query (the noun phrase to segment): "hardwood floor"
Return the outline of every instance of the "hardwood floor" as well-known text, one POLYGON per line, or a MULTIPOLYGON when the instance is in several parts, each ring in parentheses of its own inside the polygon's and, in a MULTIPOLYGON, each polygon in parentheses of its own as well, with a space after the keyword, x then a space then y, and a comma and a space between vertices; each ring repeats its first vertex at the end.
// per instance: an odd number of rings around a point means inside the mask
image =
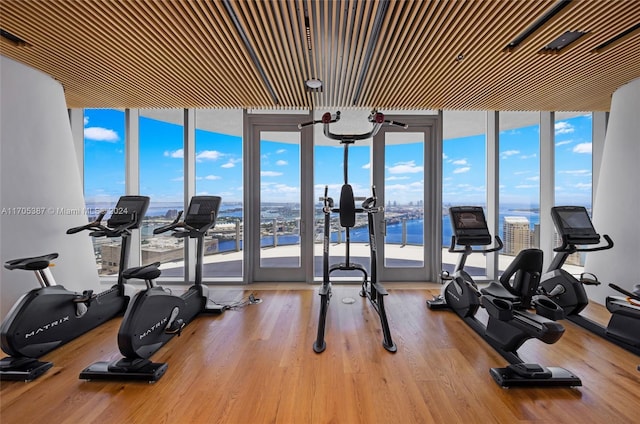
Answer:
MULTIPOLYGON (((382 337, 378 317, 366 300, 358 296, 359 286, 335 285, 327 319, 326 351, 320 355, 313 352, 319 305, 318 287, 279 284, 272 286, 244 286, 240 288, 214 288, 212 296, 217 302, 233 302, 252 292, 264 301, 216 316, 201 316, 189 325, 180 337, 172 340, 151 359, 169 364, 167 373, 155 384, 126 382, 80 381, 77 374, 90 363, 119 358, 116 339, 120 318, 114 320, 41 358, 55 363, 53 368, 34 382, 2 382, 0 392, 0 423, 35 423, 394 423, 626 423, 637 422, 640 388, 639 358, 566 321, 563 339, 551 346, 535 340, 527 341, 519 352, 525 361, 567 368, 582 379, 582 388, 500 388, 489 375, 489 368, 507 365, 497 353, 451 312, 427 310, 424 300, 439 292, 439 285, 425 285, 432 289, 418 289, 403 285, 386 285, 390 293, 385 302, 397 354, 388 353, 381 345, 382 337), (356 298, 355 304, 342 303, 344 297, 356 298)), ((601 305, 591 305, 588 313, 603 322, 609 313, 601 305)))

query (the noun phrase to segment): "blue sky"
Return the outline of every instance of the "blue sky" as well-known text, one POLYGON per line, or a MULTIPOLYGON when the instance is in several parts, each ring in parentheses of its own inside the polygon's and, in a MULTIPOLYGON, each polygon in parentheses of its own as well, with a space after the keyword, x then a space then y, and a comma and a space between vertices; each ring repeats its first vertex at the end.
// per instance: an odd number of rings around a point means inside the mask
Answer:
MULTIPOLYGON (((85 110, 85 195, 88 202, 99 200, 114 201, 124 193, 124 113, 112 110, 85 110)), ((153 119, 140 117, 140 193, 151 197, 154 203, 182 201, 183 165, 182 127, 153 119)), ((556 122, 556 203, 591 205, 591 115, 584 115, 556 122)), ((538 204, 539 176, 539 127, 535 125, 500 132, 500 202, 531 207, 538 204)), ((221 195, 226 202, 242 202, 242 140, 238 137, 198 130, 196 134, 196 193, 221 195)), ((445 203, 484 204, 486 195, 484 135, 443 140, 443 199, 445 203)), ((264 142, 261 151, 261 192, 265 201, 295 201, 299 195, 300 150, 296 144, 264 142)), ((385 152, 387 165, 385 171, 386 199, 401 204, 421 200, 424 167, 421 142, 403 145, 389 145, 385 152)), ((341 146, 317 146, 315 152, 315 200, 321 195, 325 185, 329 185, 331 195, 337 199, 342 179, 343 150, 341 146)), ((349 148, 350 181, 357 195, 366 196, 370 191, 370 146, 361 143, 349 148)))
MULTIPOLYGON (((555 159, 556 163, 555 180, 556 204, 591 205, 592 160, 591 147, 591 115, 589 114, 555 122, 555 159)), ((539 125, 534 125, 500 132, 499 157, 500 178, 499 191, 501 204, 518 205, 532 207, 539 204, 540 157, 539 152, 539 125)), ((445 139, 443 143, 443 200, 445 204, 486 204, 486 165, 485 138, 484 134, 468 137, 445 139)))

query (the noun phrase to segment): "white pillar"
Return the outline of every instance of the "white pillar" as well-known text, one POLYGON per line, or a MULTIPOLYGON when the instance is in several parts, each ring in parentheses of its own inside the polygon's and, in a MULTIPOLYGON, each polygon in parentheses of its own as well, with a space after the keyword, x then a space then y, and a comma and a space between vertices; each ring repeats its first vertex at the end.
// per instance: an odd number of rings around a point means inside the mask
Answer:
POLYGON ((595 273, 604 284, 588 289, 589 298, 603 304, 607 295, 617 293, 607 285, 613 283, 631 290, 634 285, 640 283, 637 267, 640 262, 640 189, 638 185, 640 178, 640 144, 637 139, 640 132, 640 78, 621 87, 613 94, 608 125, 601 160, 593 209, 593 222, 596 229, 600 234, 609 234, 616 246, 609 250, 586 254, 585 272, 595 273))

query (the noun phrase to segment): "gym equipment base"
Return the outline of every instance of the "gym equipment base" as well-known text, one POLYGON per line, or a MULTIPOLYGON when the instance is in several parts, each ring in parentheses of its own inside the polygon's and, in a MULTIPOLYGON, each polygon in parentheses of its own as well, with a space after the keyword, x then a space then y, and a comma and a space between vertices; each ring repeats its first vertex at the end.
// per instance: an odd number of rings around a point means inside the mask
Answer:
POLYGON ((19 358, 5 357, 0 362, 0 381, 31 381, 37 378, 53 366, 53 362, 43 362, 36 359, 28 358, 19 358))
POLYGON ((168 367, 167 363, 157 363, 149 362, 143 367, 130 370, 116 370, 110 369, 111 362, 96 362, 83 370, 79 376, 80 379, 89 380, 98 380, 141 381, 154 382, 159 380, 165 373, 168 367))
POLYGON ((506 368, 490 368, 490 374, 499 385, 506 388, 509 387, 573 387, 582 386, 581 380, 571 372, 563 368, 555 367, 546 367, 546 370, 551 371, 551 376, 546 378, 538 378, 524 377, 519 375, 510 369, 506 368))

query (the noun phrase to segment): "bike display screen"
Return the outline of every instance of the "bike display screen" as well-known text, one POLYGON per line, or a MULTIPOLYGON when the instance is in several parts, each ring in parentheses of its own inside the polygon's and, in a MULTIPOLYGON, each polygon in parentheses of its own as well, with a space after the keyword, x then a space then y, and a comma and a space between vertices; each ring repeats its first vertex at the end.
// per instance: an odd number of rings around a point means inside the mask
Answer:
POLYGON ((576 206, 560 206, 551 208, 551 214, 559 235, 565 239, 568 243, 577 244, 595 244, 599 243, 600 237, 596 232, 586 209, 587 208, 576 206))
POLYGON ((462 245, 489 245, 492 241, 485 218, 483 208, 470 206, 468 207, 453 207, 449 209, 450 218, 457 244, 462 245))

